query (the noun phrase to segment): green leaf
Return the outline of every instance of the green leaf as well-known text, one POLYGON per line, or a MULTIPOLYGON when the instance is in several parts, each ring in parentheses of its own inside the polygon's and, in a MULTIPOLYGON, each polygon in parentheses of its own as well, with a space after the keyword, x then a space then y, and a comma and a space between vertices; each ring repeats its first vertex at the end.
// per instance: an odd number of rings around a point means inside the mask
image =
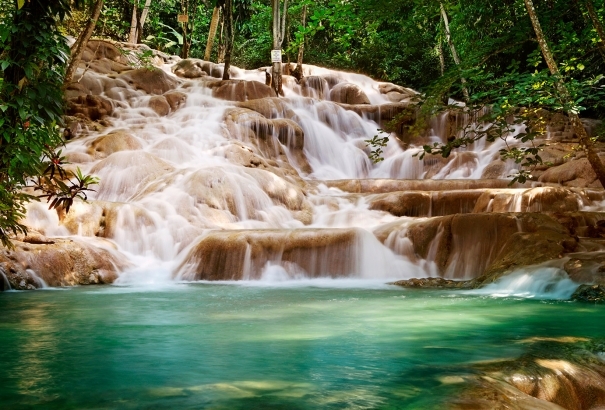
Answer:
POLYGON ((18 9, 20 9, 24 6, 25 2, 25 0, 18 0, 17 3, 18 9))

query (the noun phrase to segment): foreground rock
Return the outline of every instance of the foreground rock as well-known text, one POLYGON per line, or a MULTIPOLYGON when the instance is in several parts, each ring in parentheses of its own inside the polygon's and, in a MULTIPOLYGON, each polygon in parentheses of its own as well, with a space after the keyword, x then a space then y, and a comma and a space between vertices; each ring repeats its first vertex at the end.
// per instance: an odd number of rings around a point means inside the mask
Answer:
POLYGON ((391 284, 407 288, 426 289, 470 289, 474 288, 474 281, 465 281, 449 280, 441 278, 413 278, 413 279, 397 281, 391 284))
POLYGON ((521 341, 529 345, 527 353, 518 359, 493 362, 473 366, 471 370, 474 375, 462 377, 463 382, 466 386, 461 395, 450 404, 450 409, 475 409, 479 410, 506 409, 524 410, 547 409, 553 410, 568 409, 578 410, 591 409, 602 409, 605 404, 605 363, 601 358, 604 346, 602 341, 593 342, 569 337, 521 341))
POLYGON ((65 239, 50 239, 36 233, 32 233, 27 237, 14 241, 15 249, 11 250, 1 249, 0 254, 0 290, 14 289, 19 290, 33 289, 48 286, 53 287, 111 283, 118 277, 118 272, 128 266, 126 261, 113 247, 109 242, 96 241, 96 246, 84 242, 65 239))
POLYGON ((573 300, 590 303, 605 303, 605 286, 601 285, 581 285, 574 293, 571 298, 573 300))

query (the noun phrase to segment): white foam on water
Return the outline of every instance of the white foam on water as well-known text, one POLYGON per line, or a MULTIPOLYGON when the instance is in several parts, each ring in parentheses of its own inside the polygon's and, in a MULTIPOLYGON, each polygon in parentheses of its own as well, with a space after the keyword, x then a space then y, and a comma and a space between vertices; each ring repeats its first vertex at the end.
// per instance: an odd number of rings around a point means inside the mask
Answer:
POLYGON ((574 291, 578 288, 579 284, 571 280, 564 270, 554 267, 537 267, 521 269, 502 277, 495 282, 476 290, 468 291, 464 291, 463 293, 478 295, 485 295, 495 297, 515 297, 541 299, 565 300, 570 298, 574 291))

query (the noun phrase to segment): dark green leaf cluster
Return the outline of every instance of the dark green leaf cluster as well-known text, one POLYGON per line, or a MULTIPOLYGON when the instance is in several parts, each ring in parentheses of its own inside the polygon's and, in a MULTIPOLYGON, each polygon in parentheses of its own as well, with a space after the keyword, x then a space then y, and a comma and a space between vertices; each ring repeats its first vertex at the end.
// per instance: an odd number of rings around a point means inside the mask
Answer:
MULTIPOLYGON (((6 246, 10 245, 9 234, 25 233, 26 229, 19 221, 24 216, 25 204, 34 197, 23 193, 22 189, 31 184, 38 188, 32 179, 51 173, 43 177, 55 184, 57 189, 53 192, 48 188, 42 193, 48 198, 63 198, 66 192, 74 192, 74 188, 60 182, 63 172, 55 173, 60 164, 54 153, 54 148, 62 143, 59 127, 62 121, 63 107, 63 96, 62 91, 64 70, 69 50, 64 39, 57 30, 57 19, 63 18, 69 11, 70 1, 41 1, 33 0, 25 3, 20 7, 3 7, 4 17, 0 23, 0 42, 3 51, 0 55, 0 66, 2 73, 0 84, 0 188, 0 241, 6 246), (50 169, 48 161, 55 162, 50 169)), ((83 177, 77 184, 85 189, 95 181, 83 177)))

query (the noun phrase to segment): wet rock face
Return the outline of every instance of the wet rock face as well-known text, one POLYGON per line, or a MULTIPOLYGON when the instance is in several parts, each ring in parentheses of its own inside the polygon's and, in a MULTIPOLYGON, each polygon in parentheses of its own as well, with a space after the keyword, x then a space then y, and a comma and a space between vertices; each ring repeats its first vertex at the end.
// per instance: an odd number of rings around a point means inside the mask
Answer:
POLYGON ((65 239, 48 239, 34 232, 29 237, 21 238, 29 242, 15 241, 15 250, 0 250, 0 257, 0 282, 5 277, 10 285, 11 289, 23 290, 39 288, 45 284, 53 287, 111 283, 117 278, 118 272, 128 266, 126 260, 113 250, 110 243, 96 243, 107 247, 105 248, 65 239))
POLYGON ((603 353, 603 343, 571 338, 544 338, 540 340, 527 340, 521 342, 530 345, 526 354, 515 360, 508 360, 473 366, 471 370, 474 375, 464 377, 465 388, 460 396, 452 402, 450 408, 455 409, 569 409, 578 410, 601 409, 605 404, 605 363, 597 356, 603 353))
POLYGON ((359 104, 370 104, 370 100, 362 89, 358 86, 354 84, 348 83, 339 83, 332 88, 330 92, 330 100, 340 103, 356 105, 359 104))
POLYGON ((252 100, 275 97, 275 93, 271 87, 257 81, 233 80, 223 80, 219 81, 208 81, 204 82, 204 86, 212 89, 212 96, 225 100, 242 102, 252 100))
POLYGON ((263 269, 268 262, 278 260, 288 273, 294 277, 303 273, 309 277, 347 277, 355 270, 355 259, 357 232, 353 229, 304 229, 306 230, 283 231, 276 230, 256 231, 213 232, 201 239, 194 247, 175 274, 186 280, 226 280, 259 279, 263 269))
POLYGON ((397 281, 391 284, 407 288, 426 289, 470 289, 474 288, 474 282, 472 281, 449 280, 441 278, 415 278, 413 279, 397 281))
MULTIPOLYGON (((414 253, 420 258, 434 261, 442 277, 449 279, 477 279, 478 284, 485 284, 495 280, 503 274, 521 266, 526 266, 558 258, 567 252, 573 251, 577 246, 577 240, 571 236, 568 230, 555 219, 547 215, 530 213, 518 214, 489 214, 460 214, 434 218, 414 223, 409 227, 406 234, 413 245, 414 253)), ((389 235, 377 233, 386 241, 389 235)))
POLYGON ((574 293, 570 299, 581 302, 594 303, 598 303, 600 304, 605 303, 605 285, 581 285, 574 293))
POLYGON ((100 95, 80 95, 80 96, 73 98, 68 101, 66 113, 69 115, 75 116, 96 121, 112 114, 114 110, 114 105, 112 101, 100 95))
POLYGON ((153 69, 141 68, 126 72, 117 76, 117 79, 124 81, 136 90, 141 90, 150 95, 159 95, 175 89, 180 82, 176 79, 171 77, 162 70, 158 69, 153 69))

